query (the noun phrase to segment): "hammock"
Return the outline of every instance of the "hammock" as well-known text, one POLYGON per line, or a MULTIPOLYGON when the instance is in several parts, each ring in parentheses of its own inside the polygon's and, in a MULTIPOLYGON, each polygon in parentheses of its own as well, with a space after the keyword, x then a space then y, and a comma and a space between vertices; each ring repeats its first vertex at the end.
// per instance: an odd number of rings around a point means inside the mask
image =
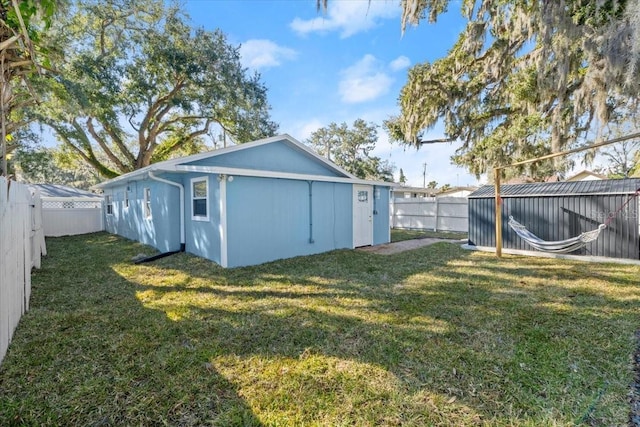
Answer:
POLYGON ((545 241, 534 234, 523 225, 519 223, 510 215, 508 223, 516 234, 524 240, 531 246, 539 251, 564 254, 575 251, 583 247, 588 243, 597 239, 600 233, 608 225, 604 224, 600 224, 597 229, 581 233, 580 235, 569 239, 557 241, 545 241))

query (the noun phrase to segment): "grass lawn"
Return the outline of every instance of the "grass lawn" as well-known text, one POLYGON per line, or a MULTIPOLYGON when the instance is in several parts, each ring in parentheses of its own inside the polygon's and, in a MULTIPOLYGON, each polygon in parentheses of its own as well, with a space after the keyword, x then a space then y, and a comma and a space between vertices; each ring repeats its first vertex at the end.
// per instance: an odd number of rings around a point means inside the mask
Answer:
POLYGON ((391 241, 394 242, 406 240, 425 238, 435 238, 452 239, 456 240, 465 239, 468 237, 468 233, 439 231, 417 230, 393 229, 391 231, 391 241))
POLYGON ((636 331, 640 328, 640 266, 594 264, 509 256, 497 260, 492 254, 464 251, 454 244, 442 243, 389 257, 348 250, 275 262, 255 267, 225 270, 203 259, 181 253, 146 265, 133 265, 129 259, 147 248, 114 236, 102 234, 50 239, 42 269, 34 273, 31 310, 23 317, 0 371, 0 425, 66 425, 373 426, 570 426, 575 425, 618 426, 628 424, 636 331))

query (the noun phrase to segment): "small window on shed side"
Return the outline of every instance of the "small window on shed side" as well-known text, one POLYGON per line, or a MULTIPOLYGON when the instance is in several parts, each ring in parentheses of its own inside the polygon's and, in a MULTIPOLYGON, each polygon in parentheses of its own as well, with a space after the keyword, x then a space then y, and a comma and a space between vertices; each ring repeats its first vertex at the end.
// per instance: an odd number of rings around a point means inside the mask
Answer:
POLYGON ((112 215, 113 213, 113 200, 112 195, 105 195, 105 199, 106 213, 108 215, 112 215))
POLYGON ((208 208, 208 181, 206 176, 202 178, 195 178, 191 180, 192 208, 192 219, 199 221, 209 221, 208 208))
POLYGON ((144 210, 144 218, 148 219, 151 218, 152 213, 151 210, 151 190, 149 187, 145 187, 144 190, 144 204, 143 202, 144 210))

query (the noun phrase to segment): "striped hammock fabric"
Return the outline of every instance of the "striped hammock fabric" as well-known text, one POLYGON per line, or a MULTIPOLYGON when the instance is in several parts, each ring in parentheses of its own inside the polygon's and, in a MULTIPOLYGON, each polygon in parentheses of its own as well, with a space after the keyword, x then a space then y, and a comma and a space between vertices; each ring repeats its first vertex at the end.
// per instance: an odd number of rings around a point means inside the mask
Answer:
POLYGON ((580 235, 569 239, 557 241, 546 241, 541 239, 530 231, 523 225, 518 222, 510 215, 508 223, 515 233, 535 249, 544 252, 566 254, 577 250, 583 247, 588 243, 597 239, 600 233, 607 226, 604 224, 600 224, 597 229, 581 233, 580 235))

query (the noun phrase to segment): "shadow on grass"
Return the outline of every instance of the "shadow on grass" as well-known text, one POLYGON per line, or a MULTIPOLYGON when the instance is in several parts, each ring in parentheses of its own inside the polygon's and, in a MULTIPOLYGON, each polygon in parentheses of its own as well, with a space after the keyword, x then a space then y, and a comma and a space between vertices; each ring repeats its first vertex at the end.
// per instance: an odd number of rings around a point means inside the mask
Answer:
POLYGON ((465 252, 447 242, 389 257, 353 251, 339 251, 227 271, 206 260, 182 254, 137 267, 128 262, 141 246, 101 233, 88 237, 51 240, 49 258, 34 279, 33 308, 22 324, 0 374, 0 422, 15 420, 36 424, 49 419, 54 424, 198 424, 241 425, 277 424, 444 425, 566 425, 583 422, 610 426, 624 419, 628 366, 639 286, 617 268, 537 259, 496 258, 465 252), (622 284, 612 291, 598 287, 609 282, 622 284))
POLYGON ((126 262, 140 251, 141 246, 104 234, 48 240, 49 253, 41 270, 34 272, 31 309, 22 320, 8 354, 0 368, 0 425, 77 425, 90 426, 133 425, 201 425, 205 424, 255 426, 261 425, 234 385, 217 371, 190 342, 186 325, 172 321, 161 311, 144 309, 136 297, 139 286, 116 273, 111 266, 118 262, 126 262))

